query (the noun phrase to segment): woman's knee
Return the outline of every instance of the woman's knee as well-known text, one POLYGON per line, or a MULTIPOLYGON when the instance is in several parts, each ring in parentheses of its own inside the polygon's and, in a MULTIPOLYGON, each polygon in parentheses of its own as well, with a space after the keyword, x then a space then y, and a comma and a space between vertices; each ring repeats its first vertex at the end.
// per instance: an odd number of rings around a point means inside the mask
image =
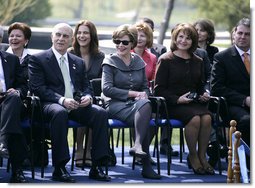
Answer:
POLYGON ((201 122, 202 126, 208 126, 210 128, 211 127, 212 119, 210 115, 208 114, 204 114, 206 115, 202 115, 201 118, 201 122))
POLYGON ((147 103, 143 105, 139 111, 143 110, 145 113, 151 113, 152 112, 152 108, 150 104, 151 103, 147 103))
POLYGON ((201 120, 200 116, 196 116, 198 115, 195 116, 189 121, 187 125, 189 125, 199 128, 200 126, 201 120))

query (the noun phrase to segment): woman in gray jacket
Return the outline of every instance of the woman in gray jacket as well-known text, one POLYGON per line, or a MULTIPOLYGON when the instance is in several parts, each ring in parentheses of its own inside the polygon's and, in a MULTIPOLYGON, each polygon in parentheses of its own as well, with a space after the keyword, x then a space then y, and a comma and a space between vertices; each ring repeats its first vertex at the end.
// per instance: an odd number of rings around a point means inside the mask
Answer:
POLYGON ((131 148, 129 152, 131 156, 136 156, 142 158, 143 167, 142 174, 143 178, 158 179, 162 177, 153 171, 150 161, 149 148, 149 135, 148 128, 151 116, 152 109, 148 97, 149 93, 148 84, 145 72, 145 67, 146 65, 140 56, 130 52, 137 44, 137 31, 134 26, 126 25, 120 25, 113 33, 113 41, 116 45, 117 54, 111 54, 105 58, 103 62, 102 85, 103 93, 106 99, 107 109, 111 118, 120 120, 131 126, 134 126, 135 132, 135 142, 134 147, 131 148))

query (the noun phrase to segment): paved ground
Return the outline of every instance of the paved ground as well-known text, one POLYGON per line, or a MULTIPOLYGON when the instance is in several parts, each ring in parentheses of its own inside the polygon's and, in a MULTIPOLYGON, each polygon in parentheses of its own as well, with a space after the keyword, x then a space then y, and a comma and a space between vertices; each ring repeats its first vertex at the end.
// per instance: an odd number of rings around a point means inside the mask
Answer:
MULTIPOLYGON (((109 167, 109 174, 112 178, 111 182, 106 184, 118 184, 145 183, 159 183, 163 184, 170 183, 220 183, 225 184, 227 176, 226 175, 226 164, 223 160, 223 172, 220 176, 217 170, 215 175, 212 176, 208 175, 195 175, 191 169, 188 169, 186 161, 187 153, 184 153, 183 160, 181 164, 179 158, 174 156, 171 167, 170 176, 167 175, 167 161, 165 156, 161 154, 160 161, 162 179, 158 180, 144 179, 141 175, 141 166, 136 166, 134 171, 132 168, 132 158, 128 154, 128 148, 125 149, 125 164, 121 164, 121 152, 120 148, 116 148, 117 164, 115 167, 109 167)), ((26 177, 28 177, 29 182, 34 183, 58 183, 51 180, 52 171, 53 169, 51 166, 51 160, 50 163, 45 169, 45 178, 40 178, 40 170, 38 167, 36 170, 35 180, 31 178, 31 173, 29 170, 25 170, 26 177)), ((101 182, 95 181, 88 178, 89 169, 87 167, 83 172, 80 168, 76 168, 70 173, 75 179, 77 183, 94 184, 103 183, 101 182)), ((0 167, 0 182, 4 183, 8 182, 10 174, 6 172, 6 161, 5 159, 3 167, 0 167)), ((67 167, 68 171, 70 171, 70 162, 67 167)), ((49 154, 51 159, 51 152, 50 154, 49 154)), ((156 171, 156 165, 155 168, 156 171)))

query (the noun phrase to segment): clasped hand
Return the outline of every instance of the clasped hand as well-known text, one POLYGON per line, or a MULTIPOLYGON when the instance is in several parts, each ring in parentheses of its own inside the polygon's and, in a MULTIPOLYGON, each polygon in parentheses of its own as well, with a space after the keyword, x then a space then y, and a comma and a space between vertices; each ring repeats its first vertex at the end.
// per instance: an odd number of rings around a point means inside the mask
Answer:
POLYGON ((146 93, 147 92, 137 92, 135 99, 136 100, 143 99, 147 99, 148 97, 146 93))
MULTIPOLYGON (((193 99, 188 98, 188 95, 191 93, 189 92, 188 92, 184 94, 178 98, 177 103, 178 104, 187 104, 195 100, 193 99)), ((207 102, 210 98, 210 94, 208 92, 204 92, 202 96, 201 94, 198 99, 200 102, 207 102)))
POLYGON ((63 105, 69 110, 74 110, 79 108, 80 107, 85 107, 91 104, 91 100, 89 96, 83 96, 81 97, 81 101, 80 103, 71 98, 65 98, 63 105))

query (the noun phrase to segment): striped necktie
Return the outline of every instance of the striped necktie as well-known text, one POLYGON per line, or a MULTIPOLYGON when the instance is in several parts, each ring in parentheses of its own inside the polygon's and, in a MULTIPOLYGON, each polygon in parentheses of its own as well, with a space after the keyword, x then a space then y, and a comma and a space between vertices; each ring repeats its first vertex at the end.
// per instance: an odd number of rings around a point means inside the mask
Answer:
POLYGON ((71 80, 67 67, 65 63, 65 58, 66 57, 62 56, 60 58, 60 68, 63 76, 65 87, 65 95, 63 95, 67 98, 73 98, 73 95, 71 85, 71 80))

